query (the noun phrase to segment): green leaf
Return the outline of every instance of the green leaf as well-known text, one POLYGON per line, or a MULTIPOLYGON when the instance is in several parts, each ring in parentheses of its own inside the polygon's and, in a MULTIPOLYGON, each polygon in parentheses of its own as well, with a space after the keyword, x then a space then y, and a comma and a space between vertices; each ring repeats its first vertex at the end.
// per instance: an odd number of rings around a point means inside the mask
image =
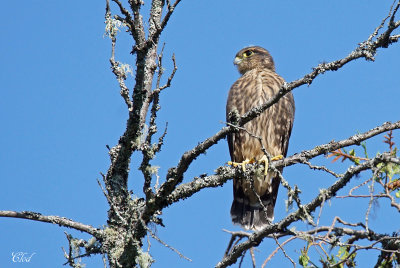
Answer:
POLYGON ((299 257, 299 264, 303 267, 307 267, 309 262, 309 258, 310 259, 307 254, 307 251, 304 249, 301 250, 301 255, 299 257))
POLYGON ((334 255, 332 253, 331 256, 327 258, 327 259, 329 263, 329 264, 333 265, 337 263, 337 261, 334 255))
POLYGON ((299 257, 299 263, 302 267, 306 267, 308 266, 309 258, 308 256, 302 255, 299 257))
MULTIPOLYGON (((354 260, 356 256, 356 253, 353 253, 350 257, 349 255, 350 253, 348 248, 346 247, 340 247, 337 255, 336 255, 341 261, 347 259, 347 260, 345 263, 347 267, 356 267, 354 260)), ((344 266, 344 264, 340 264, 339 267, 343 268, 344 266)))
POLYGON ((399 175, 400 175, 400 165, 393 164, 393 170, 394 174, 399 175))
POLYGON ((366 158, 370 158, 368 156, 366 143, 364 142, 362 142, 361 145, 364 150, 364 154, 366 158))

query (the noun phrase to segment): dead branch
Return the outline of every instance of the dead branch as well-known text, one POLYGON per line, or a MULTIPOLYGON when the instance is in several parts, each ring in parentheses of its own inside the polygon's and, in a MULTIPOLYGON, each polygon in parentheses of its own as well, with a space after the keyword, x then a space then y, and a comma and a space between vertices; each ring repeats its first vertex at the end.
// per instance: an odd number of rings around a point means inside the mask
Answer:
MULTIPOLYGON (((328 200, 335 196, 337 192, 345 186, 350 180, 354 176, 365 170, 371 169, 379 163, 387 162, 391 161, 391 156, 387 154, 382 155, 378 155, 372 159, 357 166, 348 168, 344 175, 332 185, 326 189, 321 190, 317 197, 308 203, 287 216, 279 222, 265 227, 261 230, 252 234, 247 241, 241 243, 234 247, 229 254, 222 259, 215 267, 226 267, 236 262, 239 257, 248 249, 259 245, 265 237, 274 233, 285 232, 287 227, 292 223, 302 218, 304 208, 310 215, 316 208, 320 206, 323 201, 328 200)), ((355 230, 351 230, 352 233, 355 230)))
POLYGON ((15 211, 0 211, 0 217, 18 218, 36 221, 54 224, 61 226, 71 228, 83 232, 90 234, 99 239, 101 239, 102 235, 102 231, 89 225, 74 221, 63 217, 55 216, 47 216, 36 212, 26 211, 17 212, 15 211))

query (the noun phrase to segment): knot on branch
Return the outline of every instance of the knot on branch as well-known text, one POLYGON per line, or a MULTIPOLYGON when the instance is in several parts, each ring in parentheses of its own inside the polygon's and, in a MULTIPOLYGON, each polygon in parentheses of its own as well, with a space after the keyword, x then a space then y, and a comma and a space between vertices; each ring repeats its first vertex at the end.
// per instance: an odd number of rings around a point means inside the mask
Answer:
POLYGON ((241 117, 237 109, 235 108, 229 112, 228 115, 228 123, 232 124, 233 125, 238 125, 239 123, 240 117, 241 117))
POLYGON ((214 172, 218 175, 225 175, 227 174, 231 171, 231 167, 223 166, 221 166, 217 168, 214 172))
POLYGON ((26 215, 30 218, 35 219, 39 218, 42 214, 40 213, 29 211, 21 211, 21 213, 26 215))
POLYGON ((355 55, 359 54, 363 57, 368 61, 375 61, 374 55, 376 54, 376 48, 373 43, 369 42, 371 41, 366 41, 362 43, 361 43, 359 47, 354 51, 355 55))

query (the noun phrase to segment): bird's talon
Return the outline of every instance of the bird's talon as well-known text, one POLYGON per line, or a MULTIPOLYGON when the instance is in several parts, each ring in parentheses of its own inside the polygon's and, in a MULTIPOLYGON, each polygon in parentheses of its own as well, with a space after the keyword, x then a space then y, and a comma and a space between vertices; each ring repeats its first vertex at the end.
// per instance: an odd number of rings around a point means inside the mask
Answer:
POLYGON ((264 163, 265 168, 264 171, 264 175, 266 176, 268 172, 269 163, 268 159, 264 154, 263 157, 257 162, 261 162, 264 163))
POLYGON ((242 162, 238 162, 228 161, 227 164, 232 166, 235 167, 239 166, 239 164, 242 168, 243 172, 247 171, 246 170, 246 169, 245 165, 248 164, 254 163, 254 160, 249 160, 247 159, 242 162))
POLYGON ((272 156, 271 161, 275 161, 283 159, 283 155, 278 155, 273 157, 272 156))
MULTIPOLYGON (((259 160, 257 161, 260 162, 264 163, 265 168, 264 173, 264 175, 267 175, 268 171, 269 163, 268 159, 265 155, 259 160)), ((275 156, 271 158, 270 157, 270 161, 275 161, 283 159, 283 155, 279 155, 275 156)))

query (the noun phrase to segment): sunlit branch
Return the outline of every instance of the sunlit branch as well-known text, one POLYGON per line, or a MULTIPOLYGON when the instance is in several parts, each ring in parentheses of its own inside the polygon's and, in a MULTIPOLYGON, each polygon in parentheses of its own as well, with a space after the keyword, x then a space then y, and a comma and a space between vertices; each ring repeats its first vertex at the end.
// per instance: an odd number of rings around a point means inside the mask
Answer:
POLYGON ((65 227, 71 228, 79 231, 88 233, 100 239, 102 235, 101 230, 85 224, 78 222, 72 220, 67 218, 56 216, 47 216, 36 212, 26 211, 17 212, 15 211, 0 211, 0 217, 18 218, 36 221, 54 224, 65 227))

